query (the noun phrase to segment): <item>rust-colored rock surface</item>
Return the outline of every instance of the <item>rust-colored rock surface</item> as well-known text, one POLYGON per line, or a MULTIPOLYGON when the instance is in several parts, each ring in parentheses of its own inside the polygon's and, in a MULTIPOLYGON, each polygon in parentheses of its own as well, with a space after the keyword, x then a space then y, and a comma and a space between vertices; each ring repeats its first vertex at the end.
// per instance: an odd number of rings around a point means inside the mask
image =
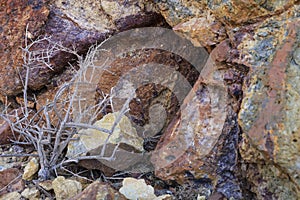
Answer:
MULTIPOLYGON (((299 177, 300 171, 299 165, 300 157, 300 150, 299 139, 300 135, 299 112, 299 72, 298 57, 300 21, 299 20, 299 5, 288 11, 278 16, 266 20, 262 23, 257 25, 253 30, 251 39, 244 38, 238 47, 244 50, 242 57, 245 58, 244 62, 251 67, 250 73, 244 89, 245 95, 239 116, 239 121, 245 135, 246 141, 249 140, 250 146, 247 150, 243 149, 242 154, 243 158, 248 162, 257 162, 261 179, 260 184, 265 183, 256 189, 259 197, 267 196, 278 199, 295 199, 299 198, 300 181, 299 177), (251 147, 260 153, 251 155, 251 147), (261 191, 263 187, 268 193, 261 191), (275 185, 286 185, 283 187, 279 187, 275 185), (265 168, 268 168, 271 172, 267 172, 265 168), (272 186, 271 182, 278 182, 272 186)), ((254 171, 247 170, 249 178, 257 183, 259 175, 253 176, 254 171)))
POLYGON ((24 183, 21 177, 22 174, 21 173, 18 169, 14 168, 10 168, 2 171, 0 171, 0 179, 1 177, 0 187, 1 189, 0 196, 7 193, 17 191, 15 192, 19 192, 23 190, 24 188, 24 183))
MULTIPOLYGON (((99 80, 98 87, 101 91, 107 94, 110 93, 111 88, 117 85, 118 81, 128 72, 133 69, 138 69, 138 68, 148 64, 154 63, 158 65, 161 64, 172 67, 176 71, 180 72, 189 82, 192 86, 197 79, 199 72, 189 63, 187 61, 172 53, 161 50, 153 50, 149 49, 147 50, 137 51, 129 53, 113 61, 109 70, 104 72, 99 80)), ((161 103, 164 107, 167 113, 167 118, 166 123, 167 125, 179 108, 178 100, 172 92, 172 88, 168 88, 157 84, 151 83, 149 84, 141 85, 136 91, 136 98, 133 99, 130 104, 130 113, 132 121, 140 126, 150 123, 149 108, 153 103, 161 103)), ((154 72, 149 70, 148 75, 143 74, 146 82, 147 76, 151 77, 154 72)), ((131 77, 134 80, 141 78, 138 72, 136 77, 131 77)))
MULTIPOLYGON (((210 51, 215 45, 217 46, 213 51, 216 61, 238 69, 250 69, 242 92, 241 85, 233 83, 226 89, 234 98, 241 99, 241 94, 244 93, 243 103, 240 110, 239 100, 230 102, 235 113, 239 112, 239 123, 244 133, 240 136, 239 149, 234 150, 243 157, 238 163, 239 172, 235 171, 234 174, 249 182, 247 186, 242 189, 252 191, 253 198, 264 199, 299 199, 299 193, 299 118, 299 51, 299 1, 249 1, 232 0, 228 1, 174 1, 156 1, 162 14, 173 29, 192 41, 196 45, 205 47, 210 51), (210 26, 214 24, 219 24, 215 30, 210 26), (225 29, 224 35, 220 32, 225 29)), ((178 166, 193 166, 193 162, 186 163, 175 161, 168 170, 157 170, 156 173, 164 179, 178 179, 178 174, 184 175, 178 166)), ((176 129, 182 122, 178 121, 171 125, 160 143, 158 147, 163 147, 173 140, 176 129)), ((240 76, 231 72, 224 75, 224 80, 231 82, 240 76)), ((219 154, 214 154, 212 150, 209 154, 216 160, 219 154)), ((229 132, 225 124, 222 135, 229 132)), ((226 192, 216 189, 227 197, 226 192)), ((187 160, 192 157, 191 153, 186 156, 187 160)), ((190 173, 195 174, 191 169, 186 168, 190 173)), ((217 167, 211 166, 212 172, 217 167)), ((230 113, 228 107, 225 112, 230 113)), ((201 162, 197 166, 204 166, 201 162)), ((234 179, 230 175, 227 179, 234 179)), ((224 154, 225 158, 230 156, 224 154)), ((217 188, 221 184, 216 184, 217 188)))
POLYGON ((0 20, 2 25, 0 31, 2 40, 0 54, 2 58, 0 63, 1 71, 0 93, 4 95, 15 95, 21 92, 22 84, 20 76, 23 80, 26 76, 26 70, 24 66, 21 47, 25 47, 25 36, 28 40, 28 45, 39 37, 39 42, 35 42, 29 49, 32 53, 31 61, 27 63, 30 69, 28 87, 33 90, 38 90, 50 82, 54 75, 62 72, 69 63, 73 63, 77 59, 70 51, 75 49, 79 54, 85 53, 92 44, 102 41, 113 33, 137 27, 154 25, 162 22, 162 18, 156 11, 151 2, 135 1, 96 1, 92 0, 86 1, 44 1, 40 0, 32 1, 25 0, 21 1, 13 1, 1 2, 0 20), (63 49, 62 46, 71 50, 63 49), (26 36, 26 25, 28 27, 26 36))
POLYGON ((82 200, 86 199, 93 200, 108 199, 121 200, 125 200, 126 198, 120 193, 107 184, 102 183, 98 181, 96 181, 91 184, 85 189, 80 193, 71 199, 72 200, 82 200))
POLYGON ((31 38, 36 37, 41 33, 41 28, 45 23, 47 19, 50 12, 48 6, 49 1, 39 0, 30 1, 26 0, 9 0, 7 1, 2 1, 0 8, 0 36, 1 40, 0 49, 0 54, 1 58, 0 63, 0 90, 1 94, 8 95, 15 94, 20 92, 22 88, 21 82, 19 78, 19 73, 22 68, 23 61, 22 56, 22 52, 21 47, 24 46, 26 29, 31 34, 26 36, 31 38))
POLYGON ((186 98, 180 111, 180 115, 171 123, 158 144, 152 157, 152 161, 155 166, 155 174, 159 177, 165 180, 175 180, 180 183, 186 182, 190 178, 202 179, 203 178, 211 181, 214 188, 224 194, 227 198, 232 197, 239 199, 242 197, 241 185, 236 174, 237 169, 238 145, 238 140, 239 128, 237 124, 237 114, 242 94, 241 89, 242 79, 244 72, 227 66, 218 62, 213 62, 216 58, 220 59, 220 53, 224 44, 217 48, 212 52, 212 56, 202 71, 198 80, 189 94, 186 98), (232 193, 228 188, 232 189, 232 193), (235 76, 240 78, 234 78, 235 76))

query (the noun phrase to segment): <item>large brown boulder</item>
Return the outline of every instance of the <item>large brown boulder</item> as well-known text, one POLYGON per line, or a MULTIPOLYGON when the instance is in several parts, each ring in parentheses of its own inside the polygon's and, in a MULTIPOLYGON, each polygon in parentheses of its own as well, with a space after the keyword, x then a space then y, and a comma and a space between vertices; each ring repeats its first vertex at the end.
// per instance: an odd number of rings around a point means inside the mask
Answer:
POLYGON ((0 93, 3 95, 15 95, 21 92, 23 87, 22 82, 26 76, 26 69, 24 63, 30 67, 28 88, 34 90, 38 90, 50 83, 55 74, 61 73, 65 67, 75 62, 76 58, 70 51, 75 50, 79 55, 86 52, 92 44, 99 43, 109 36, 116 32, 123 31, 132 28, 154 25, 162 22, 162 17, 156 11, 151 2, 138 1, 131 1, 127 2, 119 1, 76 1, 72 0, 66 1, 43 1, 11 0, 1 4, 0 20, 2 25, 0 33, 2 41, 0 51, 1 60, 0 65, 1 72, 0 93), (21 51, 21 47, 25 47, 31 45, 32 41, 37 41, 28 49, 32 52, 30 60, 28 57, 28 52, 21 51), (23 62, 24 57, 24 53, 27 57, 27 63, 23 62))

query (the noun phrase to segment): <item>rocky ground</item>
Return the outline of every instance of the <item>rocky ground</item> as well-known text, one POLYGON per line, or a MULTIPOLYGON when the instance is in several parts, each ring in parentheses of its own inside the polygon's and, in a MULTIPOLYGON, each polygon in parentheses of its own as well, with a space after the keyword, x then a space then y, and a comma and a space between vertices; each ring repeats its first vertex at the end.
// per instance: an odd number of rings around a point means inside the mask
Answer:
POLYGON ((183 0, 39 0, 9 0, 1 2, 0 13, 0 99, 1 103, 0 140, 1 147, 0 168, 0 199, 183 199, 300 199, 300 11, 299 0, 248 0, 209 1, 183 0))

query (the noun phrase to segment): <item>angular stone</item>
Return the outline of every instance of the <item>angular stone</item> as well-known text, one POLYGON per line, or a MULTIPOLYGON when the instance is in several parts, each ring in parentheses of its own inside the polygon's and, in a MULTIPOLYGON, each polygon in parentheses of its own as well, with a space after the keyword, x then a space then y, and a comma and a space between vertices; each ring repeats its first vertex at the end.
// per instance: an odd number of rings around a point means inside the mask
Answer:
POLYGON ((47 180, 45 181, 39 182, 39 186, 46 190, 47 191, 49 191, 53 189, 52 182, 51 180, 47 180))
POLYGON ((53 180, 52 185, 54 190, 55 196, 57 200, 62 200, 71 198, 75 196, 82 191, 82 186, 80 182, 68 179, 63 178, 65 177, 59 176, 57 178, 53 180))
POLYGON ((152 155, 152 161, 155 166, 155 175, 165 180, 175 180, 180 183, 186 183, 192 178, 199 179, 203 179, 214 184, 210 186, 206 185, 205 188, 211 188, 221 193, 228 198, 242 199, 242 192, 239 179, 238 156, 238 140, 240 132, 237 120, 237 116, 242 98, 242 87, 243 77, 247 70, 242 67, 232 67, 223 62, 231 59, 229 53, 232 49, 225 40, 213 50, 209 59, 206 65, 201 72, 200 77, 194 86, 192 90, 185 99, 177 119, 172 122, 162 137, 152 155))
POLYGON ((32 200, 36 200, 40 198, 40 191, 35 187, 31 188, 27 188, 20 194, 27 199, 32 200))
POLYGON ((8 193, 4 195, 2 195, 0 196, 0 200, 17 200, 21 199, 21 194, 20 194, 17 192, 10 192, 12 193, 8 193))
POLYGON ((35 158, 31 158, 29 162, 27 164, 24 169, 24 173, 23 174, 22 179, 29 181, 33 179, 34 175, 38 172, 39 168, 39 164, 37 159, 35 158))
POLYGON ((120 193, 124 195, 127 199, 134 200, 138 199, 143 200, 161 200, 165 199, 166 200, 171 198, 171 196, 169 195, 164 195, 157 197, 154 193, 154 188, 150 185, 148 185, 146 184, 144 179, 126 178, 125 177, 122 183, 123 186, 119 189, 120 193))
POLYGON ((214 16, 209 13, 202 17, 193 18, 185 22, 183 22, 173 27, 173 30, 177 32, 182 34, 188 39, 196 46, 205 47, 209 49, 210 49, 210 47, 215 45, 226 39, 227 37, 226 33, 225 28, 218 20, 216 20, 214 16))
POLYGON ((82 200, 86 199, 93 200, 112 199, 117 200, 124 200, 126 199, 124 196, 107 184, 101 183, 98 181, 96 181, 91 184, 85 189, 80 193, 71 199, 72 200, 82 200))
MULTIPOLYGON (((21 173, 18 169, 14 168, 10 168, 2 171, 0 171, 0 189, 1 187, 0 195, 3 195, 7 193, 16 191, 16 193, 23 190, 24 188, 24 183, 22 179, 21 178, 21 173)), ((4 196, 3 199, 5 199, 4 196)))
MULTIPOLYGON (((139 151, 143 151, 143 139, 137 135, 135 128, 133 128, 130 121, 124 114, 121 118, 110 137, 108 138, 109 134, 101 131, 90 128, 88 129, 84 129, 79 131, 77 137, 79 137, 79 141, 71 142, 68 148, 67 157, 74 158, 80 155, 84 155, 90 151, 101 147, 105 144, 112 144, 116 145, 121 143, 126 144, 139 151)), ((120 114, 119 111, 115 113, 110 113, 106 115, 100 120, 95 122, 93 125, 97 127, 109 130, 110 131, 120 114)))
MULTIPOLYGON (((114 131, 110 137, 108 133, 93 129, 92 128, 80 130, 78 134, 74 137, 78 137, 78 140, 70 143, 68 147, 67 157, 76 159, 78 157, 83 156, 87 154, 96 156, 97 160, 106 165, 114 170, 123 170, 127 168, 139 160, 139 154, 135 155, 135 152, 139 152, 143 151, 143 138, 139 137, 127 116, 123 115, 120 119, 119 123, 115 127, 114 131), (114 159, 106 160, 101 158, 102 147, 105 149, 103 156, 107 158, 114 156, 114 159), (119 144, 119 147, 115 146, 119 144)), ((114 113, 110 113, 106 115, 100 120, 95 122, 94 125, 95 126, 109 130, 111 129, 113 125, 119 117, 119 111, 114 113)), ((82 160, 82 165, 91 169, 99 169, 103 170, 100 163, 99 165, 96 160, 93 165, 88 160, 86 161, 82 160), (83 164, 87 162, 88 164, 83 164)))

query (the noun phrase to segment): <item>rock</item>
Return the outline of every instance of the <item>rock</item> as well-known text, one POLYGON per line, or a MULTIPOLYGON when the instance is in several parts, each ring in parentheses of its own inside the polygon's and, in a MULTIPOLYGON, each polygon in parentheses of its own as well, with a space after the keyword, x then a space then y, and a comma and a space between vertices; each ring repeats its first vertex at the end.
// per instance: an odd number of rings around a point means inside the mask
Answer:
MULTIPOLYGON (((107 144, 112 144, 117 145, 115 144, 123 143, 128 145, 134 148, 139 151, 143 151, 143 139, 137 135, 135 128, 131 124, 130 120, 124 115, 117 124, 113 132, 108 139, 109 134, 104 132, 89 128, 90 129, 83 129, 78 132, 79 142, 72 142, 69 146, 67 156, 70 157, 75 157, 79 155, 83 155, 91 150, 96 149, 103 146, 107 140, 107 144)), ((96 121, 93 125, 97 127, 102 128, 107 130, 111 130, 114 124, 117 120, 120 114, 119 111, 115 113, 110 113, 106 115, 100 120, 96 121)))
POLYGON ((46 190, 47 191, 49 191, 53 189, 52 182, 51 180, 47 180, 45 181, 39 182, 39 186, 46 190))
POLYGON ((217 18, 225 24, 235 25, 238 24, 247 24, 259 21, 267 17, 286 11, 286 9, 291 8, 297 2, 289 1, 257 1, 253 0, 247 1, 233 0, 220 2, 216 0, 207 3, 208 7, 217 18))
POLYGON ((39 169, 39 164, 37 159, 35 158, 31 158, 29 162, 27 164, 24 169, 24 172, 22 178, 23 179, 28 181, 33 179, 34 176, 39 169))
POLYGON ((12 193, 8 193, 4 195, 2 195, 0 196, 0 200, 17 200, 21 199, 21 195, 17 192, 10 192, 12 193))
POLYGON ((11 117, 14 116, 20 116, 22 113, 22 109, 14 109, 9 113, 10 117, 9 115, 8 119, 0 118, 0 144, 6 144, 10 143, 11 138, 12 139, 16 139, 18 135, 12 131, 8 120, 12 121, 10 122, 15 122, 15 117, 11 117))
POLYGON ((21 92, 22 84, 18 73, 24 80, 27 71, 22 67, 23 62, 21 46, 24 47, 25 37, 28 37, 28 45, 38 37, 42 38, 51 35, 51 42, 48 40, 42 40, 34 44, 30 49, 35 55, 30 65, 36 65, 30 69, 28 87, 34 90, 38 90, 50 82, 55 75, 61 73, 67 65, 77 58, 70 53, 63 51, 59 45, 69 48, 75 47, 79 54, 85 53, 91 45, 97 42, 101 42, 106 38, 116 32, 123 31, 132 28, 144 26, 149 26, 161 23, 163 19, 156 10, 153 3, 136 0, 123 3, 123 1, 94 1, 96 0, 82 1, 69 0, 65 1, 57 0, 51 2, 47 0, 39 1, 33 1, 25 0, 23 4, 14 0, 1 6, 0 20, 6 25, 0 28, 2 41, 0 54, 2 58, 0 65, 1 69, 0 93, 4 95, 15 95, 21 92), (29 24, 27 33, 25 33, 27 23, 29 24), (47 59, 43 56, 47 52, 47 59))
POLYGON ((38 200, 40 198, 40 194, 39 190, 35 187, 31 188, 27 188, 20 194, 27 199, 32 200, 38 200))
POLYGON ((57 178, 53 180, 52 185, 54 190, 55 196, 57 200, 62 200, 71 198, 75 196, 82 191, 82 187, 80 182, 68 179, 63 178, 65 177, 59 176, 57 178))
MULTIPOLYGON (((88 154, 98 156, 99 161, 115 170, 123 170, 127 168, 136 162, 135 160, 137 159, 134 152, 139 152, 143 151, 143 138, 138 136, 134 127, 132 127, 130 120, 124 114, 120 119, 120 120, 111 136, 108 139, 108 133, 93 129, 84 129, 79 131, 77 136, 79 140, 70 143, 68 147, 67 157, 76 159, 76 157, 88 154), (110 158, 108 157, 114 156, 114 159, 110 159, 110 161, 101 158, 102 148, 105 148, 105 152, 104 157, 110 158), (115 148, 118 150, 113 154, 115 148), (116 145, 120 145, 118 148, 116 145)), ((95 122, 94 126, 105 129, 110 130, 115 122, 118 118, 120 114, 118 111, 114 113, 110 113, 106 115, 100 120, 95 122)), ((89 166, 89 168, 93 168, 93 166, 89 166)))
POLYGON ((251 23, 259 21, 265 18, 282 12, 296 4, 296 2, 290 1, 253 1, 255 0, 247 1, 234 0, 224 1, 221 2, 217 0, 210 1, 182 0, 167 1, 159 0, 156 2, 160 11, 165 18, 168 23, 173 27, 178 24, 189 20, 194 17, 198 17, 207 11, 212 12, 213 15, 224 24, 231 26, 236 24, 251 23))
POLYGON ((180 33, 187 38, 196 46, 206 47, 206 48, 210 49, 210 47, 215 45, 221 42, 227 38, 226 32, 225 28, 222 23, 215 19, 215 17, 209 13, 208 14, 204 13, 204 16, 192 18, 189 20, 181 23, 173 27, 173 30, 179 33, 180 33))
POLYGON ((86 199, 93 200, 111 199, 118 200, 125 200, 126 198, 121 194, 117 191, 107 184, 102 183, 98 181, 96 181, 91 184, 85 189, 80 193, 71 199, 72 200, 82 200, 86 199))
POLYGON ((154 188, 150 185, 148 185, 146 184, 144 179, 126 178, 125 177, 122 183, 124 185, 119 189, 120 193, 124 195, 127 199, 134 200, 140 199, 141 200, 156 200, 171 199, 171 196, 169 195, 164 195, 157 197, 154 193, 154 188))
POLYGON ((23 46, 25 39, 25 31, 27 26, 28 33, 30 33, 31 37, 37 37, 41 32, 42 27, 45 23, 47 19, 49 14, 49 10, 48 5, 49 1, 45 0, 37 1, 28 1, 26 0, 21 2, 16 0, 2 2, 0 10, 0 20, 1 24, 0 33, 1 42, 0 47, 0 53, 1 57, 0 66, 0 93, 4 95, 10 95, 20 93, 22 88, 22 84, 19 78, 18 69, 20 70, 23 63, 21 46, 23 46))
POLYGON ((242 128, 244 134, 241 146, 241 155, 245 161, 245 167, 248 162, 248 168, 245 172, 247 179, 254 184, 252 189, 257 195, 258 198, 288 199, 300 199, 300 181, 299 177, 300 171, 299 163, 300 157, 299 148, 300 148, 299 97, 299 86, 300 69, 297 63, 297 52, 300 44, 299 37, 299 6, 295 6, 280 15, 272 17, 256 25, 251 33, 251 38, 245 36, 239 43, 238 48, 243 50, 241 57, 246 58, 243 62, 249 66, 250 70, 247 81, 243 89, 244 93, 244 97, 239 116, 239 122, 242 128))
POLYGON ((205 162, 205 158, 212 150, 216 144, 222 132, 226 117, 226 112, 227 98, 226 87, 223 82, 223 70, 217 70, 218 66, 214 66, 212 62, 208 62, 207 66, 202 71, 200 77, 194 86, 194 87, 185 99, 181 111, 181 116, 171 123, 161 139, 152 157, 156 169, 155 172, 157 176, 163 179, 174 179, 181 183, 184 181, 185 171, 190 171, 196 177, 200 178, 199 175, 203 175, 203 169, 206 167, 199 167, 209 163, 205 162))
MULTIPOLYGON (((110 93, 112 87, 117 87, 121 79, 129 75, 129 72, 135 70, 137 75, 132 74, 128 79, 133 82, 139 82, 136 80, 142 80, 147 81, 147 78, 153 76, 153 74, 159 74, 163 70, 157 70, 157 72, 149 70, 148 71, 141 69, 145 66, 152 63, 161 64, 170 67, 183 75, 192 86, 195 83, 200 73, 189 63, 174 53, 169 52, 157 49, 157 50, 148 49, 146 50, 136 50, 132 52, 127 52, 124 56, 116 58, 110 65, 109 71, 105 71, 101 74, 101 78, 98 79, 98 88, 106 94, 110 93)), ((136 124, 140 126, 145 126, 151 119, 149 116, 149 109, 153 103, 161 103, 164 107, 167 113, 166 124, 171 120, 178 109, 178 101, 172 93, 174 86, 167 85, 168 87, 161 85, 156 85, 152 82, 147 84, 139 84, 136 93, 136 97, 130 103, 130 111, 129 111, 131 120, 136 124)), ((115 106, 120 106, 115 103, 115 106)))
POLYGON ((151 159, 155 167, 155 175, 164 180, 174 180, 180 183, 185 183, 192 179, 203 179, 207 182, 214 185, 207 184, 205 188, 213 188, 221 193, 228 198, 232 197, 237 199, 241 199, 243 194, 240 186, 238 162, 238 140, 240 132, 237 120, 237 116, 242 97, 242 87, 243 77, 247 70, 242 67, 232 67, 225 63, 230 55, 225 49, 232 50, 228 45, 228 41, 224 41, 218 45, 212 52, 208 62, 201 72, 200 76, 198 80, 191 91, 185 99, 177 118, 171 123, 159 142, 153 154, 151 159))
MULTIPOLYGON (((24 183, 22 179, 21 178, 21 173, 18 169, 14 168, 10 168, 2 171, 0 171, 0 189, 1 187, 0 195, 3 195, 10 192, 17 192, 13 194, 15 194, 18 192, 23 190, 24 188, 24 183)), ((4 199, 6 198, 2 197, 0 198, 4 199)))

